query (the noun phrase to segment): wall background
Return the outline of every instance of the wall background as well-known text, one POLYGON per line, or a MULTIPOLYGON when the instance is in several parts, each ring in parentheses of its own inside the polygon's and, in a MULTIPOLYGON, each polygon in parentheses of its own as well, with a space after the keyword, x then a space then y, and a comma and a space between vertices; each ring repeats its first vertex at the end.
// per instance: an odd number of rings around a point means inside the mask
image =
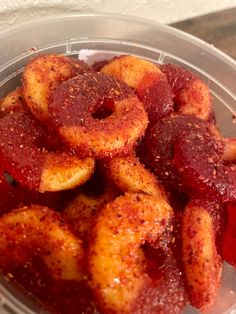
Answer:
POLYGON ((164 23, 170 23, 197 16, 236 6, 236 0, 163 0, 0 0, 0 30, 5 29, 18 22, 21 22, 36 17, 58 13, 88 11, 86 12, 96 11, 100 11, 126 14, 133 15, 150 19, 164 23))

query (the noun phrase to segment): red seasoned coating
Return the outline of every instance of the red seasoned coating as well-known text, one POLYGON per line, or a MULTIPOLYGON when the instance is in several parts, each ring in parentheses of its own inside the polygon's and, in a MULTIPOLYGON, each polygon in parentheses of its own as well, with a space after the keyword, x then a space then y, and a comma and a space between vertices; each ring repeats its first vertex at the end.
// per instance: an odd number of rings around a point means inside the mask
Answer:
POLYGON ((36 191, 30 190, 20 185, 12 178, 6 173, 2 172, 0 178, 0 215, 20 206, 25 206, 33 204, 36 204, 44 206, 48 206, 52 208, 60 208, 61 201, 64 194, 57 192, 50 192, 40 193, 36 191))
POLYGON ((182 313, 182 311, 187 302, 187 297, 185 289, 182 271, 179 268, 176 260, 173 254, 170 249, 169 249, 164 252, 159 253, 159 256, 152 251, 151 253, 153 262, 152 269, 152 276, 155 276, 142 290, 134 305, 133 306, 132 313, 139 314, 146 313, 177 314, 182 313), (155 257, 153 260, 153 254, 155 257), (159 260, 155 260, 156 257, 159 260))
MULTIPOLYGON (((88 127, 91 122, 94 128, 99 123, 91 116, 94 114, 102 107, 112 110, 115 101, 121 100, 130 97, 134 97, 134 92, 126 84, 103 74, 97 73, 95 74, 89 74, 81 76, 76 76, 75 78, 68 80, 60 85, 52 95, 52 101, 49 105, 49 109, 52 124, 56 127, 66 126, 83 125, 88 127)), ((96 128, 102 128, 102 124, 101 126, 96 128)))
POLYGON ((182 253, 190 303, 201 311, 208 310, 216 300, 217 292, 221 282, 222 266, 222 261, 217 252, 214 224, 213 220, 208 210, 203 206, 205 205, 190 201, 184 210, 182 222, 182 253))
POLYGON ((213 223, 215 234, 215 238, 217 249, 218 254, 222 257, 222 238, 225 228, 225 206, 218 200, 216 199, 210 200, 206 194, 205 198, 192 198, 191 201, 192 206, 204 208, 210 215, 213 223))
POLYGON ((166 75, 168 81, 171 86, 172 90, 175 95, 184 88, 186 87, 186 85, 194 79, 196 79, 196 75, 184 68, 173 64, 164 64, 159 66, 162 72, 166 75))
POLYGON ((223 216, 222 209, 223 209, 222 205, 217 199, 211 200, 206 197, 201 199, 197 198, 191 199, 191 206, 199 207, 203 207, 211 216, 214 226, 215 233, 216 235, 220 233, 222 228, 223 220, 222 214, 223 216))
POLYGON ((92 66, 92 69, 96 72, 100 72, 100 70, 110 61, 108 60, 101 60, 103 61, 99 61, 95 62, 92 66))
POLYGON ((173 225, 173 231, 170 235, 171 237, 170 241, 165 244, 164 249, 156 249, 149 246, 145 247, 145 253, 147 260, 147 272, 152 280, 141 292, 134 306, 134 313, 160 313, 165 314, 174 313, 181 313, 188 300, 182 261, 182 256, 180 248, 181 246, 181 228, 182 212, 175 212, 172 227, 173 225))
POLYGON ((1 269, 6 269, 12 266, 28 264, 34 256, 40 256, 50 271, 52 277, 57 280, 73 280, 80 281, 84 279, 85 271, 84 265, 85 257, 82 245, 82 241, 73 235, 59 213, 46 207, 35 205, 30 207, 24 207, 13 210, 0 218, 0 263, 1 269))
POLYGON ((200 128, 198 131, 192 132, 182 132, 175 143, 174 150, 174 162, 181 176, 185 191, 189 193, 189 195, 196 196, 203 196, 207 195, 208 199, 214 199, 226 201, 232 201, 236 200, 236 180, 235 176, 236 170, 235 166, 226 166, 222 163, 223 147, 222 142, 215 138, 211 134, 203 132, 200 128))
POLYGON ((161 198, 157 198, 141 193, 128 193, 117 198, 112 202, 103 207, 99 213, 93 229, 89 245, 89 268, 91 276, 91 286, 98 301, 105 313, 129 313, 140 292, 146 285, 151 280, 145 271, 145 261, 141 246, 147 243, 156 247, 158 240, 162 238, 163 234, 168 231, 168 227, 172 217, 172 209, 165 200, 161 198))
POLYGON ((74 62, 74 68, 72 74, 73 76, 82 75, 86 73, 93 72, 93 69, 90 67, 89 67, 87 63, 82 60, 81 60, 71 57, 72 65, 74 62))
POLYGON ((194 74, 182 67, 172 64, 165 64, 160 66, 160 70, 164 72, 171 87, 175 97, 174 99, 177 111, 183 114, 194 114, 198 117, 204 120, 208 120, 212 118, 212 101, 210 93, 207 85, 202 81, 194 74))
POLYGON ((26 108, 21 110, 11 112, 0 120, 0 138, 1 142, 0 149, 0 154, 4 166, 4 170, 8 172, 14 177, 16 181, 28 188, 41 192, 50 191, 58 191, 72 188, 85 182, 90 177, 93 172, 94 166, 94 160, 88 158, 83 160, 63 151, 57 152, 49 152, 47 148, 58 144, 48 139, 46 130, 42 126, 26 108))
POLYGON ((165 184, 169 188, 177 189, 181 189, 182 183, 173 161, 174 151, 174 144, 180 133, 183 131, 187 133, 191 131, 195 132, 199 129, 201 129, 205 132, 210 132, 212 126, 209 124, 194 116, 188 115, 181 115, 173 114, 169 116, 160 120, 154 125, 152 127, 148 128, 145 137, 145 143, 146 155, 145 159, 146 163, 151 170, 158 176, 159 180, 165 184))
POLYGON ((221 244, 223 259, 226 259, 225 260, 236 268, 236 217, 236 203, 227 206, 227 217, 226 228, 224 232, 221 244))
MULTIPOLYGON (((221 274, 221 263, 214 240, 221 239, 223 227, 222 210, 227 209, 228 216, 223 241, 220 245, 224 259, 236 267, 236 203, 229 205, 221 203, 236 200, 236 169, 232 139, 222 139, 216 127, 211 106, 211 98, 207 85, 191 72, 175 65, 159 65, 131 56, 121 56, 96 65, 91 69, 78 60, 56 55, 38 56, 29 63, 24 74, 23 88, 18 88, 0 101, 0 215, 1 241, 0 263, 4 264, 4 274, 18 283, 44 303, 52 313, 62 314, 91 313, 154 313, 171 314, 181 313, 187 302, 187 284, 183 262, 191 265, 188 272, 190 280, 188 290, 193 305, 204 310, 213 303, 221 274), (104 178, 96 175, 81 188, 59 193, 51 192, 41 193, 42 174, 51 181, 50 172, 60 173, 61 162, 70 168, 72 160, 66 156, 77 158, 90 156, 114 164, 119 160, 129 165, 132 160, 128 157, 142 138, 137 150, 145 164, 164 184, 168 192, 168 200, 157 199, 151 200, 152 180, 148 180, 140 190, 148 194, 129 194, 116 198, 119 194, 108 179, 102 182, 104 178), (81 282, 77 281, 78 274, 73 271, 74 259, 70 255, 70 245, 78 241, 82 249, 88 249, 86 269, 90 269, 90 275, 84 274, 84 258, 81 264, 83 269, 81 282), (38 207, 37 214, 25 219, 23 213, 27 208, 13 210, 22 206, 38 207), (55 256, 50 261, 50 250, 47 241, 55 235, 55 256), (117 67, 113 68, 116 79, 104 74, 103 69, 117 62, 117 67), (58 255, 62 260, 66 276, 57 276, 58 255), (63 232, 67 236, 68 252, 61 256, 64 246, 60 238, 63 232), (183 244, 181 233, 182 226, 186 244, 183 258, 181 248, 183 244), (58 213, 37 205, 48 206, 62 212, 63 218, 58 213), (24 99, 27 95, 28 106, 37 119, 27 111, 24 99), (181 222, 185 205, 189 210, 184 215, 184 228, 181 222), (169 213, 169 218, 164 218, 163 205, 169 213), (168 208, 168 202, 174 210, 174 219, 168 208), (149 127, 146 136, 142 139, 149 120, 149 127), (7 226, 7 216, 1 216, 6 212, 11 222, 7 226), (44 121, 47 130, 36 119, 44 121), (51 232, 53 223, 59 228, 51 232), (206 269, 198 272, 198 264, 206 269), (71 148, 71 152, 67 154, 65 146, 71 148), (192 196, 198 197, 186 205, 192 196), (38 220, 38 230, 32 223, 38 220), (196 294, 192 282, 198 285, 196 294), (204 246, 208 256, 204 259, 204 246), (7 173, 11 173, 10 179, 8 184, 7 173), (79 191, 78 198, 73 199, 79 191)), ((134 187, 141 181, 135 179, 135 173, 124 168, 123 178, 134 187)), ((121 186, 115 181, 121 190, 126 191, 126 187, 121 186)), ((58 185, 65 183, 60 179, 58 185)), ((115 171, 119 168, 116 163, 115 171)))
POLYGON ((13 112, 3 117, 0 121, 0 139, 1 143, 0 148, 0 154, 5 170, 9 172, 18 182, 33 189, 38 189, 40 183, 41 175, 45 158, 45 152, 41 151, 41 149, 35 145, 39 139, 45 136, 45 132, 33 116, 30 115, 28 111, 19 111, 13 112))
POLYGON ((103 194, 95 196, 87 195, 82 192, 78 193, 77 195, 68 205, 62 212, 63 216, 70 227, 70 228, 74 234, 85 242, 87 242, 89 238, 90 232, 94 222, 94 220, 100 209, 106 205, 109 202, 113 201, 118 195, 112 188, 107 188, 103 194))
POLYGON ((22 271, 22 267, 16 265, 8 269, 8 274, 6 274, 9 281, 15 286, 20 284, 20 288, 24 288, 24 292, 30 293, 32 295, 37 298, 41 310, 45 310, 55 314, 63 314, 67 313, 74 314, 82 313, 87 314, 98 314, 98 310, 93 300, 92 294, 86 281, 79 282, 74 280, 56 280, 52 278, 50 272, 41 258, 34 257, 30 262, 24 264, 24 271, 22 271))
MULTIPOLYGON (((15 124, 17 124, 17 118, 11 126, 12 118, 13 111, 18 111, 26 109, 26 104, 24 100, 22 87, 19 87, 5 96, 1 103, 0 110, 1 108, 1 116, 8 115, 10 116, 2 120, 3 128, 6 119, 7 120, 4 131, 2 134, 3 137, 7 137, 7 133, 9 133, 9 139, 14 136, 13 132, 15 131, 15 124)), ((4 164, 4 160, 2 164, 1 175, 1 194, 2 198, 1 202, 2 208, 2 212, 8 211, 8 209, 12 209, 20 204, 24 190, 23 188, 18 186, 17 182, 12 178, 8 176, 8 183, 6 177, 7 173, 4 164), (8 199, 9 204, 4 200, 8 199), (4 192, 6 193, 4 199, 4 192)), ((9 141, 8 145, 12 148, 13 146, 9 141)), ((15 136, 19 137, 18 129, 15 136)), ((22 140, 23 134, 20 135, 22 140)), ((4 143, 1 144, 4 146, 4 143)))
POLYGON ((134 144, 135 142, 144 132, 148 123, 146 113, 142 104, 134 94, 134 92, 126 84, 111 77, 100 73, 88 74, 82 76, 78 76, 61 84, 53 94, 52 101, 49 105, 49 112, 51 116, 51 123, 58 132, 62 139, 77 151, 80 156, 88 156, 103 157, 113 155, 119 152, 122 152, 134 144))
POLYGON ((14 184, 10 185, 7 181, 3 173, 4 172, 1 172, 0 177, 0 215, 18 206, 19 202, 19 196, 20 196, 19 192, 19 188, 14 184))
POLYGON ((116 157, 111 159, 106 159, 99 164, 101 169, 108 181, 115 185, 120 191, 125 192, 143 192, 160 198, 164 197, 167 201, 168 199, 165 191, 154 175, 145 168, 133 154, 132 155, 120 157, 116 157))
POLYGON ((22 186, 19 186, 20 194, 20 203, 18 207, 22 206, 26 206, 37 205, 46 206, 55 209, 59 210, 65 193, 61 192, 46 192, 42 193, 32 190, 26 188, 22 186))
POLYGON ((102 67, 101 72, 111 75, 121 80, 134 89, 138 97, 143 103, 148 114, 149 120, 152 123, 174 111, 173 93, 165 75, 154 63, 134 56, 124 55, 123 56, 115 57, 102 67))
POLYGON ((17 110, 17 108, 23 108, 21 107, 25 106, 25 102, 23 98, 23 92, 22 87, 18 87, 13 91, 6 95, 0 102, 0 109, 2 114, 7 113, 11 111, 12 110, 17 110))
POLYGON ((164 74, 160 75, 159 72, 157 75, 153 74, 146 74, 141 81, 137 87, 136 92, 139 98, 144 104, 148 114, 150 122, 153 123, 158 120, 168 115, 174 111, 174 105, 172 92, 169 84, 164 74))
POLYGON ((48 106, 53 90, 64 81, 69 79, 77 75, 92 71, 84 62, 77 59, 71 58, 65 56, 59 55, 50 54, 48 55, 39 55, 31 60, 26 66, 23 73, 23 91, 24 97, 28 107, 31 111, 40 121, 44 122, 48 122, 48 106))
POLYGON ((72 232, 78 237, 83 240, 85 245, 89 238, 90 232, 94 222, 94 220, 100 209, 106 204, 114 199, 121 194, 116 188, 104 180, 99 170, 97 168, 92 177, 81 187, 73 192, 69 199, 67 199, 63 207, 62 214, 65 220, 69 225, 72 232))

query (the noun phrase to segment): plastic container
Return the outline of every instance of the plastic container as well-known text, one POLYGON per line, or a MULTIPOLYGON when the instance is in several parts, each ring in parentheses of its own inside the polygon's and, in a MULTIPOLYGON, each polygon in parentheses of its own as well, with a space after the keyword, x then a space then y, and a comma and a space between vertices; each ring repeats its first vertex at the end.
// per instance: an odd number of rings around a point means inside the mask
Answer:
MULTIPOLYGON (((160 63, 175 63, 186 66, 199 75, 209 86, 214 99, 214 107, 218 123, 224 135, 229 137, 235 135, 236 126, 233 122, 233 115, 236 108, 236 62, 228 56, 206 43, 194 37, 170 27, 158 24, 154 22, 127 16, 106 14, 68 14, 49 17, 25 23, 12 28, 8 31, 0 33, 0 98, 15 87, 20 84, 21 74, 24 66, 33 55, 40 53, 62 53, 83 59, 91 63, 122 54, 133 54, 160 63)), ((0 302, 2 306, 0 313, 41 313, 44 311, 38 307, 37 301, 25 296, 24 292, 11 286, 5 279, 1 277, 0 286, 0 302)), ((209 313, 220 314, 236 314, 236 271, 230 266, 226 264, 224 268, 223 281, 216 303, 209 313)), ((198 313, 190 307, 184 313, 198 313)))

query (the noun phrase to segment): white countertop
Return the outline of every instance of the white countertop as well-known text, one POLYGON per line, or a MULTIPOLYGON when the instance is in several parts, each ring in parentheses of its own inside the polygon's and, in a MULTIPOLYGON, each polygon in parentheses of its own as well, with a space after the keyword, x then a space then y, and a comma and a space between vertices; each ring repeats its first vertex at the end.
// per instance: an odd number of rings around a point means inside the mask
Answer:
POLYGON ((50 14, 87 11, 85 12, 97 11, 119 13, 133 15, 150 19, 163 23, 170 23, 201 15, 236 6, 236 0, 207 0, 198 0, 194 1, 188 0, 0 0, 0 30, 5 29, 19 22, 50 14))

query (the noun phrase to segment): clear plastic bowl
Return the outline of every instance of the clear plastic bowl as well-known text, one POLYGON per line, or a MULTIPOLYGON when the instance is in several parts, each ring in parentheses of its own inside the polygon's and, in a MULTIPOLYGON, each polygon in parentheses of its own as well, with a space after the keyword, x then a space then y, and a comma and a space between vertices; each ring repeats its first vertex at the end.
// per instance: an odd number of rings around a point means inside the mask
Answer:
MULTIPOLYGON (((0 32, 0 98, 20 84, 21 74, 25 65, 31 57, 39 53, 61 53, 83 59, 90 63, 109 58, 115 55, 126 54, 133 54, 155 62, 164 63, 176 63, 184 66, 195 72, 209 85, 214 101, 214 107, 218 123, 224 135, 229 137, 236 136, 236 126, 233 122, 233 116, 236 109, 236 62, 226 55, 212 46, 194 37, 173 28, 150 21, 128 16, 105 14, 66 14, 30 21, 12 28, 5 32, 0 32)), ((0 313, 41 313, 45 312, 32 297, 26 297, 24 291, 11 286, 2 276, 0 280, 0 313)), ((236 314, 236 271, 226 263, 224 269, 222 286, 219 292, 216 303, 209 313, 220 314, 236 314)), ((184 313, 198 313, 189 306, 184 313)))

